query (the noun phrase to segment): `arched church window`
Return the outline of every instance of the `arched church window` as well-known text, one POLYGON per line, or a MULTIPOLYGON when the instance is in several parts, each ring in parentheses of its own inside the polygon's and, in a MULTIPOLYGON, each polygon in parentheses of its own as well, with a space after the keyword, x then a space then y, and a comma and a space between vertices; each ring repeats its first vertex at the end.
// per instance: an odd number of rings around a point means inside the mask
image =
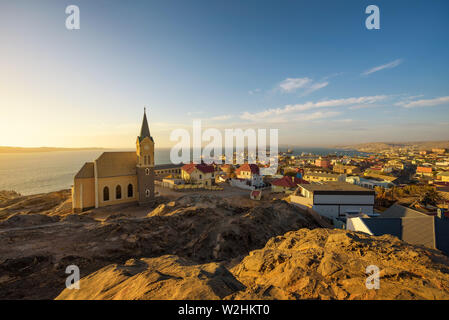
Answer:
POLYGON ((133 197, 133 186, 134 185, 130 184, 129 183, 127 193, 129 198, 133 197))
POLYGON ((109 199, 109 189, 106 185, 106 187, 104 187, 103 192, 103 201, 108 201, 109 199))
POLYGON ((144 158, 144 164, 147 165, 148 165, 148 156, 145 155, 144 158))
POLYGON ((122 186, 118 185, 116 187, 116 199, 121 199, 121 187, 122 186))

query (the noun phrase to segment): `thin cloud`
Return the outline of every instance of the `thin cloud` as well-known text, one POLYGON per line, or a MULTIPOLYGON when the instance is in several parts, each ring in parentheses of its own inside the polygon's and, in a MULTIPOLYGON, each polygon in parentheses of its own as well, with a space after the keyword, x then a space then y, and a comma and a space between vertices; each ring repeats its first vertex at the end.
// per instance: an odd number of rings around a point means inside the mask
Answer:
POLYGON ((396 103, 395 105, 404 107, 404 108, 425 107, 430 107, 445 104, 449 104, 449 96, 443 96, 445 97, 441 97, 432 99, 424 99, 412 101, 404 101, 396 103))
POLYGON ((240 116, 241 119, 248 120, 253 120, 255 121, 267 118, 298 112, 319 108, 324 108, 337 107, 357 105, 366 105, 375 103, 385 99, 389 96, 385 95, 379 95, 377 96, 371 96, 355 97, 340 99, 325 100, 316 102, 308 102, 301 104, 287 105, 282 108, 270 109, 255 113, 245 112, 240 116))
POLYGON ((211 120, 218 121, 223 120, 227 120, 233 117, 230 115, 222 115, 220 116, 216 116, 209 119, 211 120))
POLYGON ((266 124, 277 124, 288 123, 308 121, 318 120, 322 119, 331 118, 337 116, 341 114, 341 112, 333 111, 327 111, 323 112, 318 110, 317 112, 307 113, 299 113, 292 116, 278 116, 266 118, 261 119, 247 118, 242 117, 242 119, 248 120, 252 122, 257 122, 259 125, 263 123, 266 124))
POLYGON ((253 90, 249 90, 248 93, 251 95, 261 92, 261 89, 259 88, 257 88, 253 90))
POLYGON ((301 89, 305 91, 304 93, 310 93, 325 87, 329 84, 327 81, 323 82, 316 82, 311 79, 307 77, 302 78, 288 78, 284 80, 280 83, 278 87, 282 93, 292 93, 297 91, 301 89))
POLYGON ((362 73, 362 75, 368 75, 382 70, 387 69, 393 68, 401 64, 402 63, 402 59, 398 59, 389 63, 382 65, 374 67, 362 73))

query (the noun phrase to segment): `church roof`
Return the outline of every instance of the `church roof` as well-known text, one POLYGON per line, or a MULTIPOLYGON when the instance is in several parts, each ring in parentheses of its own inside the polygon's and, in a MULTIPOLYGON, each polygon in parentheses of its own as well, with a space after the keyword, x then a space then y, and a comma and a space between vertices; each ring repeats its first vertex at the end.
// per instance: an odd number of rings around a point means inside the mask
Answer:
POLYGON ((133 175, 136 175, 137 156, 136 152, 105 152, 96 160, 97 166, 97 170, 98 178, 133 175))
POLYGON ((75 179, 90 178, 94 178, 94 163, 92 162, 88 162, 83 165, 83 166, 78 172, 75 176, 75 179))
POLYGON ((151 137, 148 123, 146 115, 146 111, 144 109, 144 115, 141 128, 140 134, 138 138, 139 138, 139 142, 140 142, 146 137, 150 138, 151 141, 153 141, 153 138, 151 137))

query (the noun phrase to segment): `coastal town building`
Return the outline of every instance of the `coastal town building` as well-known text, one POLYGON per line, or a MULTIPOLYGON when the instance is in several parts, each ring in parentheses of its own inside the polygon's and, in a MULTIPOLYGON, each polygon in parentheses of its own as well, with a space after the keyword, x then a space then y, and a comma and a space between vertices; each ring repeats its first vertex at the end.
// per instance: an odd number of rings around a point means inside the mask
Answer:
POLYGON ((395 184, 398 179, 398 177, 390 175, 383 174, 381 173, 377 173, 371 170, 367 170, 362 174, 367 178, 371 178, 376 179, 380 181, 386 181, 390 183, 395 184))
POLYGON ((260 174, 260 170, 258 166, 255 164, 251 164, 245 163, 235 170, 236 178, 242 180, 246 180, 250 186, 256 187, 260 187, 264 185, 263 178, 260 174))
POLYGON ((308 182, 302 179, 295 177, 288 176, 284 176, 284 177, 271 181, 271 188, 272 192, 292 192, 301 184, 308 184, 308 182))
POLYGON ((361 171, 359 167, 357 166, 351 165, 335 164, 333 168, 333 170, 335 173, 344 174, 360 174, 361 171))
POLYGON ((304 175, 304 180, 311 182, 322 182, 339 181, 339 177, 340 177, 344 177, 338 174, 327 173, 315 172, 306 172, 304 175))
POLYGON ((424 166, 418 166, 416 170, 416 175, 419 176, 425 176, 432 177, 433 175, 433 171, 432 167, 424 166))
POLYGON ((176 175, 180 175, 183 164, 176 164, 178 165, 172 164, 163 164, 159 165, 155 165, 154 169, 155 175, 158 178, 163 178, 169 175, 175 176, 176 175))
POLYGON ((373 189, 376 187, 381 187, 386 189, 390 188, 394 186, 394 184, 388 181, 383 180, 379 180, 369 179, 357 176, 348 176, 350 177, 346 177, 346 182, 349 183, 363 187, 371 189, 373 189))
POLYGON ((233 172, 233 167, 229 164, 224 164, 220 166, 220 170, 226 174, 229 175, 233 172))
POLYGON ((213 165, 202 163, 196 164, 192 163, 184 165, 181 169, 181 177, 186 183, 198 185, 203 186, 210 186, 214 183, 215 179, 215 170, 213 165))
POLYGON ((142 205, 151 203, 154 199, 154 141, 150 134, 146 113, 144 113, 140 134, 136 139, 136 152, 104 152, 95 161, 85 163, 75 176, 72 188, 72 207, 74 212, 81 212, 87 209, 102 207, 110 205, 132 202, 136 202, 142 205))
POLYGON ((321 158, 320 156, 320 158, 315 160, 315 166, 323 168, 329 168, 330 166, 330 160, 325 158, 321 158))
POLYGON ((295 192, 290 198, 290 202, 301 207, 310 208, 320 214, 329 218, 336 218, 344 216, 351 213, 358 213, 373 214, 375 191, 344 182, 329 182, 327 183, 321 183, 301 184, 295 192))
POLYGON ((437 179, 443 182, 449 182, 449 172, 441 172, 437 173, 437 179))
POLYGON ((445 154, 447 151, 447 149, 443 148, 433 148, 432 151, 433 153, 440 154, 445 154))
POLYGON ((449 218, 444 212, 440 211, 436 216, 428 215, 404 206, 394 204, 380 215, 376 217, 361 216, 348 218, 346 222, 346 228, 347 230, 364 232, 371 235, 380 236, 385 234, 389 234, 397 237, 400 239, 412 244, 423 245, 431 248, 438 249, 449 255, 449 218))

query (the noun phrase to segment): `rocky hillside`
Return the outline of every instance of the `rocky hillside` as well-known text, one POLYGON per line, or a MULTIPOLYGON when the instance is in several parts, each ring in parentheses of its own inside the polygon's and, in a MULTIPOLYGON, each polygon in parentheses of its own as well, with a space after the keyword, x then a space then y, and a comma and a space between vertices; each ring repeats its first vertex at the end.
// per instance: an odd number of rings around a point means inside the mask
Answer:
POLYGON ((449 141, 445 140, 446 141, 429 141, 407 142, 376 142, 356 144, 352 145, 336 146, 334 147, 338 148, 355 150, 363 152, 378 152, 386 150, 397 150, 401 148, 412 148, 418 150, 430 150, 434 148, 449 148, 449 141))
MULTIPOLYGON (((217 196, 199 195, 186 195, 174 201, 164 201, 158 206, 141 217, 132 216, 133 211, 146 210, 136 206, 124 208, 115 207, 87 212, 82 215, 58 215, 53 211, 42 214, 32 213, 11 215, 0 223, 0 275, 0 299, 19 299, 26 298, 39 299, 56 297, 65 287, 65 267, 71 264, 79 265, 83 277, 107 265, 114 263, 121 264, 132 258, 151 258, 169 254, 184 258, 194 263, 203 263, 239 260, 252 250, 263 247, 271 237, 304 227, 314 228, 319 226, 311 216, 282 200, 260 203, 250 207, 242 207, 217 196), (99 211, 103 214, 109 209, 108 216, 100 221, 94 218, 99 211)), ((16 208, 23 200, 7 206, 8 210, 16 208)), ((21 203, 20 208, 28 208, 28 204, 21 203)), ((49 193, 49 201, 54 196, 49 193)))
POLYGON ((375 237, 341 230, 319 229, 299 229, 270 239, 264 248, 250 252, 241 262, 231 268, 226 268, 224 263, 196 264, 190 260, 171 255, 127 261, 124 265, 109 265, 80 280, 80 290, 64 290, 56 299, 449 299, 449 258, 436 251, 410 245, 390 236, 375 237), (365 285, 367 276, 365 272, 368 265, 377 265, 380 270, 380 289, 368 290, 365 285))
POLYGON ((14 215, 20 214, 24 215, 38 213, 46 215, 60 215, 58 216, 66 215, 71 213, 71 194, 70 190, 62 190, 62 191, 25 196, 23 196, 13 191, 0 191, 0 221, 4 220, 14 215))
POLYGON ((282 200, 254 201, 203 194, 185 195, 175 199, 160 198, 152 209, 133 205, 106 207, 85 212, 81 215, 70 214, 70 193, 66 191, 24 197, 14 193, 3 193, 0 205, 0 299, 159 299, 397 299, 449 299, 449 258, 436 251, 411 245, 389 236, 376 237, 339 230, 321 228, 315 218, 282 200), (81 290, 65 291, 66 267, 72 264, 79 266, 82 278, 81 290), (365 286, 367 265, 377 265, 381 271, 380 290, 367 290, 365 286))

